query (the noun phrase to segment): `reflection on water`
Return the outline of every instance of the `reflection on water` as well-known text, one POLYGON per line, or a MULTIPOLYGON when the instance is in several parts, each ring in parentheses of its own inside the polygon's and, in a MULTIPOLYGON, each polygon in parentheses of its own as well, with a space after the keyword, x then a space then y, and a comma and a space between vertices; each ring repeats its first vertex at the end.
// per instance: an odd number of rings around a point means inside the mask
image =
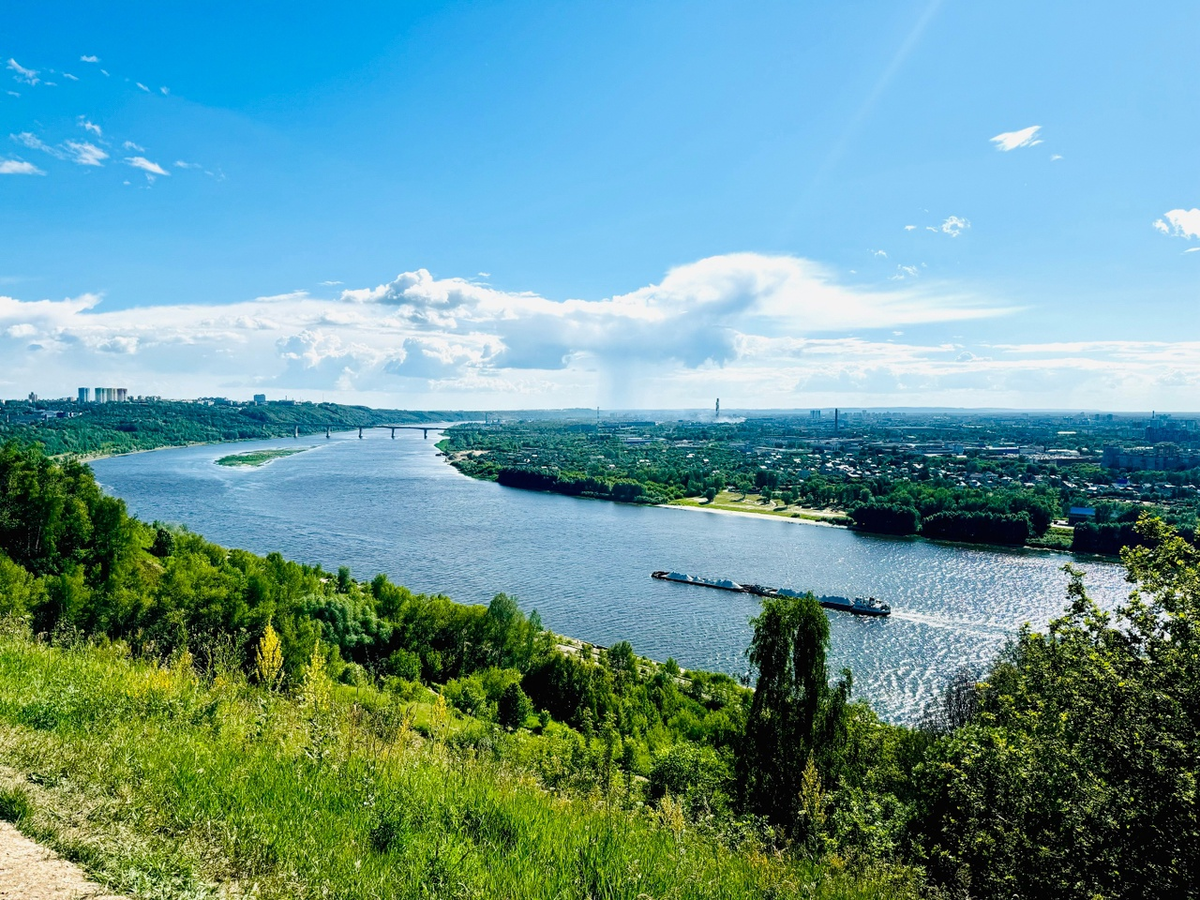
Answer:
MULTIPOLYGON (((682 665, 742 674, 756 597, 653 581, 650 571, 665 569, 832 594, 877 596, 893 605, 892 617, 879 621, 831 611, 833 668, 851 667, 857 694, 894 721, 911 720, 959 666, 983 667, 1022 622, 1043 625, 1065 605, 1064 555, 1033 551, 995 551, 872 536, 781 520, 620 505, 510 489, 463 477, 435 455, 435 436, 401 431, 393 441, 384 434, 245 443, 237 449, 311 445, 314 449, 255 468, 226 468, 213 464, 229 447, 195 447, 114 458, 93 463, 99 481, 141 517, 181 523, 219 543, 331 567, 348 564, 359 579, 381 572, 416 591, 445 593, 464 603, 485 603, 499 590, 515 595, 526 610, 537 608, 551 629, 603 645, 628 638, 638 652, 660 660, 673 655, 682 665)), ((1119 565, 1084 558, 1091 592, 1106 603, 1127 593, 1119 565)))

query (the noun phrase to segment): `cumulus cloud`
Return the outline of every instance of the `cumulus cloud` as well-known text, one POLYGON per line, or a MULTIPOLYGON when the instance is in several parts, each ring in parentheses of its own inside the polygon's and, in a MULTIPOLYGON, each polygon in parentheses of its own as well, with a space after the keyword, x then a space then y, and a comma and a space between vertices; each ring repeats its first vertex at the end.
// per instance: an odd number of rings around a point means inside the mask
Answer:
POLYGON ((153 162, 142 156, 129 157, 124 160, 127 164, 143 171, 150 175, 168 176, 170 173, 158 164, 153 162))
POLYGON ((1043 142, 1035 137, 1040 130, 1041 126, 1035 125, 1016 131, 1001 133, 989 139, 1001 152, 1008 152, 1019 148, 1035 146, 1043 142))
POLYGON ((80 61, 90 63, 97 63, 100 61, 98 57, 94 55, 85 55, 80 57, 80 61))
POLYGON ((1181 208, 1169 211, 1153 223, 1154 228, 1165 235, 1182 237, 1188 240, 1200 237, 1200 208, 1194 208, 1187 210, 1181 208))
POLYGON ((78 116, 78 124, 87 131, 88 131, 94 134, 98 137, 102 137, 102 130, 100 126, 90 121, 84 116, 78 116))
POLYGON ((692 405, 715 394, 744 397, 746 406, 791 406, 817 403, 1122 407, 1186 404, 1200 380, 1200 342, 1084 341, 1002 345, 956 338, 954 343, 907 337, 922 325, 957 321, 956 331, 969 331, 970 321, 1010 311, 940 285, 872 291, 846 287, 822 267, 802 258, 735 254, 678 266, 656 283, 599 300, 552 300, 531 292, 504 292, 465 279, 439 278, 420 268, 376 287, 347 290, 331 300, 299 292, 220 306, 174 305, 105 311, 95 295, 57 301, 22 301, 0 296, 0 351, 9 377, 43 384, 48 371, 63 379, 59 391, 100 378, 118 378, 132 389, 171 396, 254 393, 268 387, 281 392, 389 404, 468 408, 481 391, 499 405, 692 405))
POLYGON ((131 141, 127 140, 122 145, 123 149, 140 153, 145 152, 145 148, 131 141))
POLYGON ((25 325, 21 344, 0 345, 0 357, 14 360, 12 372, 45 372, 49 357, 65 379, 91 378, 90 372, 127 373, 126 382, 155 384, 151 392, 178 396, 217 392, 222 384, 273 385, 281 389, 338 392, 422 391, 440 397, 475 389, 526 396, 524 403, 635 402, 645 385, 671 382, 684 390, 691 377, 753 378, 769 374, 778 392, 782 373, 775 366, 807 365, 821 334, 969 320, 1006 314, 1010 309, 942 286, 880 290, 845 287, 825 268, 801 258, 732 254, 676 267, 656 283, 599 300, 553 300, 531 292, 506 292, 466 279, 437 277, 420 268, 376 287, 345 290, 332 300, 296 293, 218 307, 169 305, 106 312, 92 299, 26 302, 0 297, 0 329, 25 325), (36 364, 28 355, 31 342, 41 347, 36 364))
POLYGON ((14 159, 0 159, 0 175, 44 175, 46 173, 31 163, 25 161, 14 159))
POLYGON ((27 84, 31 86, 35 86, 40 83, 37 71, 23 67, 14 58, 9 58, 7 62, 7 69, 14 73, 13 77, 16 81, 27 84))

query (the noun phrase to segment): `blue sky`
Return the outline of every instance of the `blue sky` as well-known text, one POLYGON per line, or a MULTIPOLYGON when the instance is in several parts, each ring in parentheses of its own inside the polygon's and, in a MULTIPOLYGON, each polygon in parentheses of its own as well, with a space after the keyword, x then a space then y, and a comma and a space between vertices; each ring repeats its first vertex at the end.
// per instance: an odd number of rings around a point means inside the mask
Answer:
POLYGON ((185 9, 146 4, 11 2, 0 13, 0 396, 68 394, 78 384, 125 384, 135 393, 299 396, 417 407, 652 406, 800 407, 835 404, 1194 409, 1200 369, 1200 232, 1200 7, 1191 1, 1150 4, 927 1, 883 3, 511 3, 306 5, 205 4, 185 9))

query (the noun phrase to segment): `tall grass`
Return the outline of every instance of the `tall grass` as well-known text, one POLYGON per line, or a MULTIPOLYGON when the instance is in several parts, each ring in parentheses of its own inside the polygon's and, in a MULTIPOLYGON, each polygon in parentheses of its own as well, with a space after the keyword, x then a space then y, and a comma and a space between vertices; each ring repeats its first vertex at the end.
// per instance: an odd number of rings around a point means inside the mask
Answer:
POLYGON ((310 689, 294 700, 253 689, 236 676, 199 677, 186 658, 167 668, 129 659, 119 647, 59 649, 8 635, 0 645, 0 815, 80 862, 111 887, 142 897, 212 896, 382 898, 459 897, 498 898, 903 897, 916 895, 911 875, 897 870, 846 872, 835 860, 819 863, 772 853, 752 844, 735 850, 687 827, 673 805, 633 811, 602 799, 557 797, 491 754, 452 749, 444 740, 443 708, 424 707, 420 719, 432 723, 419 734, 406 710, 371 693, 352 699, 310 689))

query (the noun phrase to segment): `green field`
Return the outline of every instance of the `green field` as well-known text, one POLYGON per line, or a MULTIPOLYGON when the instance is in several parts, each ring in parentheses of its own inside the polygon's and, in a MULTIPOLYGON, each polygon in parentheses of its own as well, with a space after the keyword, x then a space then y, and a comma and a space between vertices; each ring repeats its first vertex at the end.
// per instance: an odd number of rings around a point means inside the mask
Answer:
POLYGON ((310 446, 295 448, 280 448, 251 451, 225 456, 215 461, 218 465, 230 467, 235 466, 258 467, 277 459, 297 454, 314 448, 310 446))
POLYGON ((737 512, 749 513, 843 525, 849 524, 849 520, 842 511, 806 508, 796 505, 785 505, 778 501, 764 501, 759 494, 751 493, 744 495, 736 491, 721 491, 710 502, 702 497, 689 497, 671 501, 668 505, 737 512))

